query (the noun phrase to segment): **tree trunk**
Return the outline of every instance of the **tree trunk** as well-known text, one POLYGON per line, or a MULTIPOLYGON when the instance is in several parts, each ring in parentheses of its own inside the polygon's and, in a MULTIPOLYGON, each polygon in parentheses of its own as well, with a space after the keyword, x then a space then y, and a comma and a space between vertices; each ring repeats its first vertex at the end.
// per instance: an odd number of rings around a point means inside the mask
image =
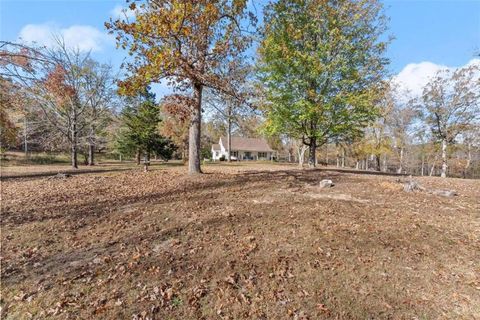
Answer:
POLYGON ((356 170, 359 170, 360 167, 360 163, 358 159, 356 162, 356 170))
POLYGON ((398 175, 399 174, 402 173, 403 169, 403 161, 404 153, 404 149, 402 146, 400 149, 400 157, 399 162, 400 160, 399 166, 397 170, 398 175))
POLYGON ((328 166, 329 160, 328 145, 328 140, 325 145, 326 145, 325 153, 326 163, 327 168, 328 166))
POLYGON ((24 147, 25 159, 28 159, 28 123, 26 115, 24 118, 24 147))
POLYGON ((188 149, 189 151, 188 143, 184 143, 184 146, 182 152, 182 163, 185 164, 188 160, 188 149))
POLYGON ((139 165, 140 165, 141 158, 140 151, 141 150, 137 150, 136 153, 136 164, 139 165))
POLYGON ((421 176, 424 176, 424 172, 425 160, 425 156, 426 155, 422 154, 421 159, 422 159, 421 170, 421 176))
POLYGON ((464 178, 468 177, 467 176, 467 172, 471 164, 471 158, 472 160, 471 151, 471 147, 470 143, 467 143, 467 160, 464 169, 464 178))
POLYGON ((228 149, 227 158, 227 162, 231 162, 231 123, 231 108, 229 105, 228 110, 228 114, 227 133, 227 139, 228 149))
POLYGON ((345 160, 346 156, 345 154, 345 150, 346 149, 342 148, 342 161, 341 165, 343 169, 345 166, 345 160))
POLYGON ((436 163, 438 156, 436 155, 433 162, 430 172, 429 176, 433 176, 435 169, 436 163))
POLYGON ((95 147, 93 143, 90 143, 88 147, 88 166, 93 166, 94 164, 94 151, 95 147))
POLYGON ((381 155, 375 155, 376 159, 376 161, 377 171, 381 171, 381 155))
POLYGON ((197 174, 201 173, 200 160, 200 154, 201 148, 200 144, 201 130, 201 114, 202 92, 203 88, 201 84, 194 84, 194 97, 195 105, 192 114, 190 126, 189 131, 189 157, 188 170, 189 174, 197 174))
POLYGON ((303 168, 304 159, 306 150, 307 150, 307 146, 302 144, 303 145, 299 146, 297 153, 298 153, 298 159, 299 167, 302 168, 303 168))
POLYGON ((382 170, 383 172, 387 172, 387 157, 385 154, 383 157, 383 166, 382 170))
POLYGON ((92 166, 94 165, 94 161, 95 141, 95 125, 93 124, 91 124, 90 129, 90 131, 88 139, 89 146, 88 147, 88 166, 92 166))
POLYGON ((316 166, 316 139, 317 138, 314 137, 310 138, 309 151, 309 161, 308 163, 310 168, 312 168, 316 166))
POLYGON ((446 138, 443 138, 442 141, 442 167, 441 176, 442 178, 446 178, 447 174, 447 166, 448 168, 447 161, 447 142, 446 138))
POLYGON ((71 160, 72 168, 77 169, 78 169, 78 160, 77 141, 77 131, 76 120, 74 120, 72 124, 71 137, 71 160))
POLYGON ((150 161, 149 157, 150 159, 149 153, 145 153, 144 156, 144 172, 148 172, 149 166, 149 159, 150 161))

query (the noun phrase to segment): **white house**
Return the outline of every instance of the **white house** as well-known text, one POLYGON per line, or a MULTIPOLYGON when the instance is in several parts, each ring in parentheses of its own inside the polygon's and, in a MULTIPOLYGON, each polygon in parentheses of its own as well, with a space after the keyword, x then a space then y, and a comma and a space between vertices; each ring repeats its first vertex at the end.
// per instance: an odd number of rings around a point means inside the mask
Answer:
MULTIPOLYGON (((271 160, 275 155, 275 151, 270 147, 265 139, 255 138, 231 137, 231 160, 271 160)), ((228 152, 228 141, 226 137, 221 137, 218 144, 212 145, 212 158, 214 161, 219 160, 223 155, 227 160, 228 152)))

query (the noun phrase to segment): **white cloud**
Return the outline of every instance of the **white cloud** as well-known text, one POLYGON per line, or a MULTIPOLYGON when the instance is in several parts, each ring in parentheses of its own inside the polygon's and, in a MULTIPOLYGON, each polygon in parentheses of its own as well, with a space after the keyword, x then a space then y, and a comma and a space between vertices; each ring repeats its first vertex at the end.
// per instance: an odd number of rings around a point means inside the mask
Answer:
POLYGON ((419 63, 413 63, 406 65, 400 73, 393 78, 393 81, 397 83, 401 91, 407 91, 414 96, 418 96, 422 94, 423 88, 435 74, 439 71, 444 69, 448 69, 448 67, 443 65, 439 65, 431 62, 421 62, 419 63))
POLYGON ((53 23, 46 23, 42 24, 28 24, 22 28, 19 34, 19 38, 23 41, 29 43, 37 43, 35 44, 51 47, 55 45, 55 37, 58 36, 64 39, 66 47, 76 48, 82 51, 101 51, 105 44, 111 43, 112 39, 105 33, 91 26, 85 25, 75 25, 65 28, 61 28, 53 23))
POLYGON ((126 18, 131 19, 135 17, 135 11, 131 10, 128 8, 126 8, 121 5, 116 5, 110 12, 111 16, 116 19, 121 18, 125 19, 126 18))
POLYGON ((393 81, 397 83, 399 91, 414 97, 420 96, 423 92, 423 88, 436 73, 441 70, 448 70, 452 71, 458 68, 465 67, 472 65, 480 65, 480 59, 471 59, 466 65, 459 67, 450 67, 426 61, 418 63, 413 63, 406 65, 400 73, 393 77, 393 81))

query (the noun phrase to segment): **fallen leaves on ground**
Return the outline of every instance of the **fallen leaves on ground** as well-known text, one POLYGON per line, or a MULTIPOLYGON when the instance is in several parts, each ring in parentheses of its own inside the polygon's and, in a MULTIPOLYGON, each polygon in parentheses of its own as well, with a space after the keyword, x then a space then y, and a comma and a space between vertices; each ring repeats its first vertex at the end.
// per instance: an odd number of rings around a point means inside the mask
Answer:
POLYGON ((27 179, 2 182, 2 301, 2 316, 6 319, 28 318, 177 319, 285 319, 448 318, 480 318, 480 224, 480 181, 454 179, 418 178, 422 185, 434 189, 455 189, 459 197, 447 198, 425 193, 406 193, 393 177, 355 174, 315 170, 300 170, 278 166, 211 166, 200 176, 188 176, 182 167, 145 173, 134 171, 73 176, 67 179, 27 179), (330 178, 336 185, 331 188, 318 189, 318 181, 330 178))

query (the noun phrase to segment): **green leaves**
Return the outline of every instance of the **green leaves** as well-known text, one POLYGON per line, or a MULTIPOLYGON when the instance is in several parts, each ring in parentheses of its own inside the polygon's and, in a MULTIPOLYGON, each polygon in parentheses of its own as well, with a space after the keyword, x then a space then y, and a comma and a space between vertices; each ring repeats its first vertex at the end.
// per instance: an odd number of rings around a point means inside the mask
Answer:
POLYGON ((378 39, 385 29, 385 18, 382 14, 380 4, 375 0, 358 1, 348 0, 339 1, 325 0, 298 1, 292 0, 281 0, 268 6, 266 10, 265 29, 265 37, 259 50, 260 56, 259 69, 261 73, 260 79, 264 84, 268 103, 265 112, 268 119, 266 132, 285 133, 297 138, 304 137, 324 143, 327 139, 340 137, 348 131, 355 131, 355 128, 365 126, 375 118, 378 110, 374 107, 379 94, 386 61, 383 56, 386 45, 378 39))
POLYGON ((161 121, 160 110, 155 101, 155 96, 146 92, 142 100, 138 105, 134 102, 130 105, 124 108, 122 112, 121 118, 123 126, 117 139, 117 149, 121 154, 131 155, 137 152, 149 155, 154 153, 167 159, 171 158, 173 152, 176 148, 170 140, 160 135, 158 126, 161 121))

